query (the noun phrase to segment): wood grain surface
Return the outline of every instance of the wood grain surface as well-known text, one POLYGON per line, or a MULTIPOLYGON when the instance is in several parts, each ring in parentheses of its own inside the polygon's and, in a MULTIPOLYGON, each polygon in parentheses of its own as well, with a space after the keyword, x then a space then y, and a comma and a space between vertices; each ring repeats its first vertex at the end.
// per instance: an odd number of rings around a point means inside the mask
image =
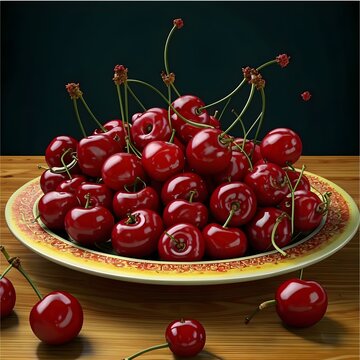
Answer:
MULTIPOLYGON (((37 298, 25 279, 14 269, 7 276, 17 289, 17 302, 14 312, 1 322, 1 359, 7 360, 24 359, 121 359, 143 348, 164 342, 164 331, 168 323, 177 318, 192 317, 202 322, 207 330, 207 342, 204 350, 196 359, 222 359, 227 360, 250 359, 313 359, 341 360, 359 359, 359 238, 358 234, 340 251, 323 261, 304 270, 304 277, 318 281, 326 288, 329 298, 328 310, 323 320, 312 328, 297 330, 285 328, 271 307, 258 314, 249 325, 244 325, 244 317, 263 301, 273 298, 276 287, 284 280, 296 274, 288 274, 269 279, 243 283, 205 286, 171 286, 135 284, 97 277, 66 268, 46 260, 26 248, 10 234, 4 219, 4 208, 8 199, 16 189, 41 173, 36 164, 44 163, 44 157, 24 157, 1 157, 1 242, 12 256, 19 256, 24 267, 37 284, 43 294, 59 288, 74 294, 82 304, 84 311, 84 326, 78 338, 64 346, 53 347, 42 344, 32 333, 28 320, 29 313, 37 298)), ((359 206, 359 157, 302 157, 297 165, 306 164, 308 170, 336 183, 350 194, 359 206)), ((174 359, 167 348, 143 355, 140 359, 174 359)), ((8 265, 1 257, 1 271, 8 265)))

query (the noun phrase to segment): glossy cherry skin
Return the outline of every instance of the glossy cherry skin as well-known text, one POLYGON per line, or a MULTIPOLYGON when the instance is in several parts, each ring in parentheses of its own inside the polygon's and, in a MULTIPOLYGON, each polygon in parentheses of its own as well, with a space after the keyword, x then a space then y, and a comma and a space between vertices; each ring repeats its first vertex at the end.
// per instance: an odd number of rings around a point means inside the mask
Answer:
POLYGON ((259 206, 275 206, 280 203, 289 191, 284 170, 276 164, 270 163, 265 163, 254 166, 253 170, 248 173, 245 177, 244 181, 247 185, 251 187, 255 194, 258 202, 259 206))
MULTIPOLYGON (((252 163, 252 164, 256 164, 259 161, 263 159, 261 152, 260 145, 256 144, 251 140, 246 140, 245 144, 243 149, 245 152, 249 157, 252 163)), ((238 146, 242 147, 243 142, 243 138, 236 138, 233 143, 232 148, 233 152, 234 150, 241 151, 238 146)))
POLYGON ((212 259, 227 259, 239 257, 243 256, 246 252, 248 247, 248 243, 247 238, 245 234, 241 229, 237 228, 227 228, 215 223, 211 223, 206 225, 202 231, 202 234, 205 241, 205 251, 208 257, 212 259))
MULTIPOLYGON (((204 124, 210 124, 210 117, 206 110, 202 110, 200 114, 197 113, 198 109, 204 106, 204 102, 197 97, 192 95, 185 95, 176 99, 172 104, 173 108, 185 118, 194 122, 204 124)), ((184 143, 187 143, 198 132, 203 129, 192 125, 187 123, 182 119, 171 109, 171 118, 172 124, 177 134, 184 143)))
POLYGON ((81 139, 78 145, 77 150, 78 163, 80 167, 82 172, 86 175, 93 177, 101 177, 101 172, 102 166, 106 159, 113 154, 117 152, 118 148, 115 142, 110 138, 102 134, 92 135, 85 138, 81 139))
POLYGON ((168 114, 167 110, 158 108, 158 111, 153 111, 153 109, 150 109, 139 116, 133 124, 131 128, 131 135, 134 143, 136 147, 141 151, 149 142, 157 140, 165 141, 169 141, 171 136, 171 130, 169 125, 168 114))
POLYGON ((68 342, 77 336, 81 330, 83 323, 83 310, 78 300, 72 295, 64 291, 53 291, 45 296, 45 297, 34 305, 30 313, 29 321, 33 332, 39 339, 45 343, 52 345, 60 345, 68 342))
POLYGON ((195 356, 202 351, 205 345, 206 339, 206 333, 204 328, 201 323, 196 320, 192 319, 182 319, 180 320, 176 320, 170 323, 167 328, 165 332, 165 337, 170 349, 176 356, 183 357, 190 357, 195 356))
POLYGON ((147 209, 140 209, 142 210, 137 210, 131 213, 131 218, 123 219, 118 222, 114 227, 111 236, 111 240, 113 248, 119 255, 138 258, 144 258, 149 256, 156 252, 158 240, 163 231, 163 223, 161 217, 154 211, 147 209))
POLYGON ((302 143, 300 138, 293 130, 286 128, 278 128, 269 132, 263 139, 260 145, 262 157, 268 161, 268 162, 272 162, 282 167, 286 166, 289 164, 293 164, 300 158, 302 151, 302 143))
POLYGON ((198 202, 189 202, 188 200, 178 199, 170 202, 166 205, 163 211, 163 222, 166 227, 170 227, 176 224, 181 223, 189 223, 201 229, 207 224, 208 216, 208 210, 206 206, 202 203, 198 202))
MULTIPOLYGON (((283 211, 279 209, 271 207, 267 207, 263 208, 259 208, 252 220, 245 226, 245 230, 250 244, 251 244, 252 248, 259 252, 269 251, 274 249, 272 245, 271 238, 272 231, 276 222, 277 218, 283 215, 283 211)), ((291 242, 291 220, 285 215, 277 227, 275 233, 275 242, 278 247, 281 248, 287 245, 291 242)))
POLYGON ((16 292, 14 287, 12 283, 8 278, 4 277, 3 276, 0 280, 0 317, 1 319, 9 315, 12 311, 15 305, 16 301, 16 292))
POLYGON ((193 201, 203 202, 207 199, 208 193, 207 187, 203 179, 198 175, 194 173, 190 172, 185 172, 180 174, 179 174, 172 177, 165 182, 161 190, 161 199, 164 205, 168 204, 171 201, 177 199, 182 199, 189 200, 192 191, 196 191, 193 197, 193 201))
POLYGON ((124 186, 128 186, 133 185, 138 177, 144 180, 145 174, 141 162, 135 155, 127 153, 116 153, 106 159, 103 165, 102 170, 102 178, 104 183, 110 188, 117 191, 122 190, 124 186))
POLYGON ((209 120, 209 124, 214 127, 214 128, 219 129, 221 128, 221 124, 219 120, 213 116, 210 116, 209 120))
POLYGON ((102 206, 96 206, 87 208, 80 207, 76 207, 70 210, 66 215, 64 221, 65 230, 71 239, 74 240, 80 244, 86 246, 91 246, 98 242, 105 242, 110 239, 112 230, 114 225, 114 219, 112 213, 106 208, 102 206))
POLYGON ((64 230, 64 220, 66 215, 68 211, 75 207, 79 205, 78 200, 74 194, 66 192, 51 191, 43 195, 40 199, 38 205, 39 214, 42 221, 49 229, 54 230, 64 230))
POLYGON ((230 163, 232 153, 230 143, 223 143, 220 137, 222 133, 221 130, 215 129, 203 129, 196 134, 188 143, 186 149, 186 155, 189 166, 194 169, 196 173, 206 175, 215 173, 224 170, 230 163))
POLYGON ((287 280, 278 287, 275 297, 276 303, 276 309, 279 316, 285 324, 292 327, 301 328, 312 326, 321 320, 326 312, 328 303, 328 300, 326 292, 320 284, 314 281, 307 281, 294 278, 287 280))
POLYGON ((141 161, 144 168, 149 177, 157 181, 166 181, 170 177, 176 174, 181 172, 184 168, 185 162, 184 154, 180 148, 180 147, 175 144, 163 141, 153 141, 148 143, 143 150, 142 155, 141 161))
POLYGON ((137 210, 144 209, 148 209, 158 211, 160 202, 158 193, 151 186, 147 186, 140 190, 135 192, 119 191, 114 195, 112 202, 113 211, 118 218, 121 219, 125 218, 128 214, 137 210))
MULTIPOLYGON (((313 230, 319 226, 323 218, 324 214, 324 204, 320 198, 314 193, 310 191, 304 190, 299 190, 294 192, 294 226, 296 230, 301 232, 305 232, 313 230)), ((279 204, 279 208, 291 215, 291 193, 279 204)))
POLYGON ((68 179, 68 176, 64 173, 55 173, 50 171, 52 170, 48 169, 44 171, 43 172, 40 178, 40 186, 44 194, 51 191, 55 191, 57 185, 63 181, 68 179))
POLYGON ((205 250, 205 243, 200 230, 192 224, 186 223, 181 223, 168 228, 160 237, 158 244, 158 253, 161 260, 172 261, 198 261, 203 258, 205 250))
POLYGON ((240 182, 231 182, 229 183, 225 183, 220 185, 215 189, 210 198, 210 209, 212 214, 218 222, 224 223, 227 219, 232 208, 237 208, 228 225, 233 227, 243 225, 250 221, 256 212, 257 204, 255 195, 251 188, 245 184, 240 182))
POLYGON ((126 141, 125 139, 126 135, 124 127, 122 121, 120 120, 115 119, 115 120, 108 121, 107 123, 103 124, 103 126, 107 131, 104 133, 102 129, 97 129, 92 133, 95 135, 101 134, 102 135, 108 136, 111 140, 115 142, 116 146, 116 152, 120 152, 124 151, 126 145, 126 141))
POLYGON ((249 162, 245 155, 241 151, 233 150, 229 165, 222 171, 215 173, 212 177, 215 183, 218 184, 231 181, 243 181, 244 178, 248 171, 249 166, 249 162))
MULTIPOLYGON (((301 177, 299 182, 296 188, 296 190, 305 190, 309 191, 311 190, 311 186, 309 181, 307 177, 303 174, 301 177)), ((294 187, 299 177, 300 173, 296 171, 289 169, 285 169, 285 171, 287 174, 291 183, 292 187, 294 187)), ((290 189, 289 187, 289 191, 290 193, 290 189)))
POLYGON ((68 136, 57 136, 50 142, 45 151, 45 159, 47 163, 50 168, 55 167, 63 167, 63 163, 61 162, 61 158, 64 152, 69 149, 71 149, 74 151, 69 151, 69 153, 65 155, 63 159, 65 164, 69 164, 73 160, 72 156, 72 152, 76 151, 78 145, 78 141, 72 137, 68 136))
POLYGON ((73 193, 76 193, 77 188, 82 184, 87 181, 86 177, 82 175, 76 175, 71 178, 72 179, 67 179, 63 181, 58 184, 55 190, 61 192, 61 191, 73 193))
POLYGON ((113 191, 103 183, 84 182, 78 186, 75 193, 79 201, 80 205, 85 206, 87 201, 86 197, 88 193, 90 196, 90 206, 103 206, 110 210, 112 209, 113 191))

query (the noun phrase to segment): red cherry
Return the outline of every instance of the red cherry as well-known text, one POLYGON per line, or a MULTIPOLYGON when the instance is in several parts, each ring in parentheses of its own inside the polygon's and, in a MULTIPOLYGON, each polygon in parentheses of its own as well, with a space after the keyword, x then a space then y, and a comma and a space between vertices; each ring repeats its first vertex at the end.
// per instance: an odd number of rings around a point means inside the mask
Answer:
POLYGON ((202 234, 205 241, 206 254, 213 259, 227 259, 239 257, 243 256, 246 252, 248 245, 247 238, 245 234, 241 229, 237 228, 227 228, 215 223, 211 223, 206 225, 202 231, 202 234))
POLYGON ((110 188, 117 191, 122 190, 125 186, 129 186, 134 184, 137 178, 144 178, 145 174, 140 160, 135 155, 127 153, 116 153, 107 158, 104 163, 102 169, 102 178, 104 183, 110 188))
POLYGON ((282 167, 295 163, 300 157, 302 152, 302 143, 300 138, 293 130, 285 128, 278 128, 269 132, 263 139, 260 146, 262 155, 267 161, 272 162, 282 167))
POLYGON ((131 192, 123 191, 119 191, 114 195, 112 203, 113 205, 113 210, 116 216, 121 219, 125 217, 130 213, 142 209, 148 209, 158 211, 159 207, 159 197, 157 192, 151 186, 147 186, 139 191, 131 192))
POLYGON ((153 179, 157 181, 166 181, 170 177, 182 171, 184 167, 185 163, 184 155, 181 149, 175 144, 163 141, 153 141, 148 143, 143 150, 142 155, 141 161, 144 168, 147 174, 153 179))
POLYGON ((226 142, 226 139, 221 138, 222 130, 214 129, 203 129, 196 134, 188 143, 186 149, 186 154, 189 165, 192 168, 199 174, 212 174, 224 170, 230 163, 232 152, 231 153, 230 143, 226 142))
POLYGON ((194 225, 187 223, 181 223, 168 228, 161 236, 158 243, 158 252, 161 259, 168 261, 199 261, 204 257, 205 245, 201 232, 194 225))
POLYGON ((239 226, 245 224, 251 220, 255 213, 257 204, 255 195, 251 188, 245 184, 240 182, 232 182, 219 185, 212 194, 210 200, 210 209, 212 214, 216 220, 223 223, 226 221, 231 210, 234 209, 235 211, 229 223, 229 226, 239 226))
POLYGON ((80 203, 80 205, 85 206, 87 201, 86 196, 88 193, 90 196, 90 206, 103 206, 110 210, 112 209, 113 191, 103 183, 98 183, 84 182, 78 186, 75 193, 80 203))
POLYGON ((131 213, 127 219, 123 219, 114 226, 111 236, 111 240, 113 248, 119 255, 139 258, 143 258, 152 255, 156 250, 159 237, 163 230, 163 225, 161 217, 154 211, 147 209, 140 210, 137 210, 131 213))
MULTIPOLYGON (((173 108, 179 113, 186 119, 195 122, 203 124, 210 124, 210 118, 206 110, 202 110, 200 114, 198 114, 198 109, 206 105, 197 96, 189 95, 185 95, 176 99, 172 104, 173 108)), ((187 143, 194 135, 203 129, 187 123, 172 110, 171 111, 171 120, 177 134, 183 142, 187 143)))
MULTIPOLYGON (((66 150, 71 149, 75 152, 77 148, 78 144, 77 140, 69 136, 57 136, 50 142, 45 151, 45 159, 49 167, 63 167, 63 163, 61 162, 61 158, 63 154, 66 150)), ((63 159, 65 164, 69 164, 73 159, 71 151, 65 155, 63 159)))
POLYGON ((244 181, 247 185, 251 187, 255 194, 257 199, 258 204, 261 206, 275 206, 285 197, 289 190, 288 189, 285 172, 282 168, 275 164, 271 163, 266 163, 254 166, 253 170, 248 173, 245 177, 244 181))
POLYGON ((42 221, 49 229, 54 230, 64 230, 64 219, 68 211, 75 207, 79 205, 79 203, 75 195, 71 193, 66 192, 50 191, 42 196, 39 201, 38 206, 39 214, 42 221))
POLYGON ((246 232, 249 242, 254 249, 259 252, 267 251, 273 249, 271 237, 274 227, 277 221, 279 222, 274 235, 274 240, 276 245, 281 248, 289 244, 291 240, 291 223, 288 216, 284 216, 284 212, 276 208, 266 207, 268 208, 260 208, 252 219, 245 227, 246 232))
MULTIPOLYGON (((307 177, 303 174, 302 175, 298 184, 296 188, 296 190, 305 190, 310 191, 311 187, 310 183, 307 177)), ((285 169, 285 171, 287 174, 291 184, 293 188, 297 182, 300 175, 300 173, 296 171, 289 169, 285 169)))
POLYGON ((78 335, 83 325, 83 311, 81 306, 77 299, 69 293, 62 291, 53 291, 45 296, 44 298, 35 304, 30 313, 29 321, 33 332, 40 340, 48 344, 55 345, 63 344, 70 341, 78 335))
POLYGON ((169 347, 172 352, 177 356, 183 357, 187 357, 196 356, 204 347, 206 340, 206 335, 205 330, 201 323, 196 320, 192 319, 182 319, 180 320, 176 320, 170 323, 167 328, 165 333, 165 337, 169 347))
POLYGON ((75 175, 70 179, 64 180, 58 184, 55 190, 56 191, 63 192, 76 193, 77 188, 87 180, 85 176, 79 175, 75 175))
POLYGON ((8 278, 4 277, 3 276, 0 280, 0 317, 1 319, 9 315, 12 311, 15 305, 16 301, 16 292, 14 287, 12 283, 8 278))
POLYGON ((102 135, 108 136, 111 140, 115 142, 116 148, 116 152, 120 152, 124 151, 126 144, 126 139, 125 141, 126 136, 123 124, 121 120, 111 120, 104 124, 103 126, 107 131, 104 133, 102 129, 97 129, 92 133, 95 135, 101 134, 102 135))
POLYGON ((169 124, 168 114, 167 110, 158 108, 155 112, 155 108, 153 108, 148 110, 136 118, 136 120, 131 128, 131 135, 134 143, 136 147, 141 151, 149 142, 157 140, 165 141, 169 141, 171 136, 171 130, 169 124))
POLYGON ((298 279, 290 279, 281 284, 278 288, 275 296, 277 313, 284 323, 290 326, 300 328, 312 326, 321 320, 326 312, 328 303, 327 294, 323 287, 318 283, 314 281, 307 281, 298 279))
POLYGON ((174 176, 168 179, 163 185, 161 192, 161 198, 164 205, 168 204, 171 201, 177 199, 182 199, 186 200, 190 199, 192 192, 196 191, 193 196, 193 201, 204 202, 207 198, 208 194, 207 187, 203 179, 198 175, 194 173, 190 172, 186 172, 174 176))
POLYGON ((92 135, 82 139, 78 144, 77 151, 78 163, 80 167, 82 172, 87 175, 93 177, 101 177, 101 172, 102 166, 106 159, 117 151, 118 145, 111 139, 103 134, 96 135, 92 135))
POLYGON ((208 218, 208 212, 207 207, 203 204, 199 202, 194 202, 181 199, 177 199, 172 201, 168 203, 164 209, 163 214, 163 222, 166 227, 170 227, 176 224, 181 223, 189 223, 201 229, 206 225, 208 218))
POLYGON ((209 119, 209 124, 214 127, 214 128, 219 129, 221 128, 221 124, 219 120, 215 117, 214 116, 210 116, 209 119))
MULTIPOLYGON (((323 201, 314 193, 310 191, 304 190, 299 190, 294 192, 294 226, 297 231, 304 232, 311 231, 319 226, 322 220, 324 215, 325 205, 323 201)), ((279 204, 280 209, 286 212, 290 215, 292 214, 291 205, 291 193, 279 204)))
POLYGON ((49 168, 42 173, 42 174, 40 178, 40 186, 44 194, 51 191, 55 191, 57 185, 63 181, 68 179, 66 173, 56 173, 52 172, 49 168))
POLYGON ((66 215, 64 221, 64 226, 67 233, 72 240, 74 240, 80 244, 86 246, 91 246, 98 242, 105 242, 110 239, 112 229, 114 225, 114 219, 112 214, 109 210, 102 206, 95 206, 87 208, 80 207, 76 207, 70 210, 66 215))

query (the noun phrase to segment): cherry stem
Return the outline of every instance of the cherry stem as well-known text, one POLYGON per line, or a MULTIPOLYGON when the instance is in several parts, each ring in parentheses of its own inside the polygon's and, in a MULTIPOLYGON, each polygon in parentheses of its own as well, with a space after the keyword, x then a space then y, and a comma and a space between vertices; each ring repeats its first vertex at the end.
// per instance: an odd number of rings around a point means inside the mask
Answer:
POLYGON ((170 136, 169 143, 173 143, 176 131, 175 129, 172 129, 171 138, 170 136))
POLYGON ((216 118, 220 121, 231 100, 231 97, 229 97, 229 98, 225 104, 218 118, 216 118))
POLYGON ((45 166, 38 164, 37 167, 40 171, 40 169, 46 170, 49 170, 49 168, 45 166))
POLYGON ((253 86, 252 84, 251 89, 247 101, 243 109, 240 114, 226 130, 222 132, 222 136, 224 134, 227 134, 237 123, 242 117, 247 110, 252 100, 255 88, 254 84, 253 86))
POLYGON ((253 165, 251 160, 247 153, 245 151, 243 147, 244 146, 241 146, 235 142, 233 142, 232 145, 233 145, 240 151, 241 151, 246 158, 249 164, 249 170, 252 171, 253 169, 253 165))
POLYGON ((108 131, 101 125, 101 124, 90 109, 85 100, 82 95, 81 97, 80 95, 80 100, 81 100, 88 113, 89 113, 91 117, 100 129, 104 132, 108 131))
POLYGON ((141 159, 142 154, 141 153, 132 143, 129 136, 126 136, 126 142, 127 152, 130 153, 130 149, 134 154, 134 155, 140 159, 141 159))
POLYGON ((130 136, 129 118, 128 103, 128 86, 127 88, 126 83, 125 81, 124 90, 125 108, 125 120, 127 125, 128 135, 130 136))
POLYGON ((21 265, 20 258, 16 257, 12 258, 10 256, 3 245, 0 245, 0 250, 3 254, 7 261, 22 274, 32 287, 35 292, 41 301, 43 297, 33 282, 25 271, 22 267, 21 265))
POLYGON ((146 111, 147 110, 140 100, 139 99, 135 94, 128 84, 127 85, 127 81, 125 85, 126 86, 128 90, 131 95, 136 101, 143 110, 144 111, 146 111))
POLYGON ((88 194, 84 195, 84 197, 86 200, 86 202, 84 208, 87 209, 90 207, 90 197, 91 197, 90 193, 86 193, 88 194))
POLYGON ((171 108, 182 120, 191 125, 195 127, 202 128, 213 128, 213 126, 205 124, 199 123, 189 120, 184 117, 174 108, 172 104, 170 104, 166 98, 160 91, 150 84, 146 82, 140 80, 134 79, 128 79, 127 82, 140 84, 149 88, 158 94, 171 108))
POLYGON ((330 205, 331 201, 330 200, 331 192, 326 192, 323 194, 322 195, 324 208, 322 209, 322 213, 326 213, 324 212, 328 211, 328 209, 330 205))
POLYGON ((73 100, 73 104, 76 117, 80 128, 82 133, 83 137, 85 137, 87 136, 83 125, 79 114, 77 103, 77 99, 75 97, 73 100))
MULTIPOLYGON (((177 27, 175 24, 170 31, 167 37, 164 48, 164 64, 166 75, 170 76, 169 75, 170 72, 168 62, 168 51, 170 40, 177 27)), ((171 83, 171 86, 179 98, 181 96, 180 94, 173 83, 171 83)))
POLYGON ((305 269, 301 268, 300 271, 299 275, 299 279, 302 280, 303 276, 303 270, 305 269))
MULTIPOLYGON (((246 134, 246 129, 242 120, 239 116, 239 114, 235 111, 237 110, 233 109, 231 111, 238 119, 239 117, 239 122, 241 126, 243 134, 243 138, 245 138, 246 134)), ((242 148, 244 148, 244 142, 242 145, 242 148)))
POLYGON ((238 203, 233 203, 231 209, 227 218, 224 224, 223 223, 223 228, 227 228, 229 223, 230 223, 231 220, 236 211, 239 210, 239 206, 240 207, 238 203))
POLYGON ((271 242, 273 246, 281 255, 286 256, 287 256, 287 253, 284 251, 276 244, 275 239, 275 235, 277 228, 283 219, 288 216, 287 213, 283 213, 277 218, 271 233, 271 242))
MULTIPOLYGON (((171 116, 170 106, 168 106, 168 112, 167 110, 168 120, 169 126, 171 130, 173 129, 172 125, 171 116)), ((171 90, 169 85, 168 88, 168 103, 171 104, 171 90)))
POLYGON ((70 180, 72 179, 72 177, 70 173, 66 163, 65 164, 64 157, 71 151, 73 150, 70 148, 68 149, 66 149, 61 156, 61 158, 60 159, 63 166, 64 167, 67 174, 70 180))
POLYGON ((130 356, 123 359, 124 360, 130 360, 134 359, 139 356, 145 353, 155 350, 164 348, 169 347, 168 343, 164 343, 162 344, 156 345, 145 349, 138 352, 130 356))
MULTIPOLYGON (((244 78, 236 88, 230 93, 221 99, 200 108, 199 109, 199 110, 203 110, 210 107, 222 102, 233 96, 237 91, 241 89, 242 86, 246 83, 246 79, 244 78)), ((277 61, 276 60, 272 60, 263 64, 256 69, 258 71, 272 64, 277 63, 277 61)))
POLYGON ((11 262, 10 263, 10 264, 3 272, 0 276, 0 280, 13 268, 14 264, 14 263, 16 260, 16 258, 13 258, 11 262))
POLYGON ((188 201, 191 203, 193 202, 193 200, 194 196, 198 193, 197 192, 196 190, 192 190, 188 193, 190 193, 190 196, 188 201))
POLYGON ((121 117, 123 125, 125 131, 127 131, 126 127, 125 126, 125 119, 123 107, 121 92, 120 85, 118 84, 116 84, 117 93, 118 97, 120 112, 121 117))
POLYGON ((164 233, 171 239, 177 248, 179 250, 183 250, 185 248, 185 244, 181 241, 178 240, 172 235, 166 231, 164 233))
POLYGON ((260 311, 268 307, 269 306, 274 305, 276 304, 276 300, 269 300, 260 304, 253 312, 253 313, 245 317, 245 324, 248 324, 255 315, 260 311))
POLYGON ((262 126, 263 120, 265 114, 266 104, 265 92, 263 88, 261 88, 260 91, 261 96, 262 104, 261 114, 257 129, 253 140, 255 144, 255 140, 256 141, 258 137, 262 126))
POLYGON ((128 216, 128 218, 126 222, 124 222, 128 225, 131 224, 135 224, 136 222, 136 216, 130 213, 126 216, 128 216))

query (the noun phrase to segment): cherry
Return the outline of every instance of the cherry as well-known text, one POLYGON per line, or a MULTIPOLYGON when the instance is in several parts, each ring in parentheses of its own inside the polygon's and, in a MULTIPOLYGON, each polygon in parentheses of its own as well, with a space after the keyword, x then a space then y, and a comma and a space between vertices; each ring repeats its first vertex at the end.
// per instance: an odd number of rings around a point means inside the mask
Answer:
POLYGON ((144 178, 145 174, 140 160, 135 155, 127 153, 116 153, 107 158, 104 163, 101 171, 102 175, 103 182, 110 188, 117 191, 122 190, 125 186, 129 186, 134 184, 137 178, 144 178))
POLYGON ((269 132, 263 139, 260 146, 262 155, 267 161, 272 162, 282 167, 290 164, 294 164, 300 157, 302 152, 302 143, 300 138, 293 130, 285 128, 278 128, 269 132))
POLYGON ((15 305, 16 301, 16 292, 14 287, 12 283, 9 279, 4 276, 2 276, 0 280, 0 317, 1 319, 9 315, 12 311, 15 305))
POLYGON ((102 166, 106 159, 113 154, 117 152, 118 146, 115 141, 110 138, 110 137, 103 134, 98 134, 96 135, 91 135, 80 140, 78 145, 77 150, 78 163, 80 167, 82 172, 87 175, 93 177, 101 177, 101 172, 102 166))
POLYGON ((204 129, 196 133, 196 134, 188 143, 186 149, 186 156, 190 167, 200 174, 212 174, 224 170, 230 163, 232 151, 230 145, 229 138, 221 136, 222 132, 218 129, 204 129))
POLYGON ((79 203, 75 195, 71 193, 66 192, 50 191, 41 197, 38 203, 38 209, 41 221, 50 229, 53 230, 64 230, 64 220, 66 215, 68 211, 75 207, 79 205, 79 203))
POLYGON ((48 169, 44 171, 43 172, 40 178, 40 186, 44 194, 51 191, 55 191, 56 188, 59 183, 63 181, 68 179, 68 177, 63 173, 55 173, 53 172, 49 169, 48 169))
POLYGON ((142 209, 148 209, 158 211, 159 207, 159 195, 153 187, 147 186, 142 189, 138 191, 133 192, 120 190, 115 194, 113 198, 112 203, 113 210, 116 216, 121 219, 125 217, 130 213, 142 209))
POLYGON ((101 205, 110 210, 112 209, 113 191, 103 183, 84 182, 78 186, 75 193, 81 205, 84 206, 86 205, 86 195, 89 194, 90 196, 90 206, 97 206, 101 205))
POLYGON ((171 261, 198 261, 203 258, 205 249, 205 243, 200 230, 193 225, 188 223, 181 223, 168 228, 161 236, 158 243, 158 254, 162 260, 171 261))
MULTIPOLYGON (((172 107, 180 114, 185 118, 194 122, 202 124, 210 124, 210 117, 206 110, 202 110, 200 114, 197 110, 205 105, 202 100, 195 96, 191 95, 185 95, 179 97, 172 103, 172 107)), ((179 115, 172 110, 171 113, 171 120, 176 132, 182 141, 186 143, 198 132, 202 129, 200 128, 185 122, 179 115)))
POLYGON ((140 209, 129 214, 128 218, 120 220, 113 228, 111 236, 112 247, 119 255, 140 258, 146 257, 152 255, 156 250, 159 237, 163 230, 163 225, 161 217, 154 211, 147 209, 140 209))
MULTIPOLYGON (((314 193, 310 191, 306 190, 296 190, 294 193, 294 215, 293 219, 294 223, 294 226, 297 231, 304 232, 311 231, 319 226, 323 218, 324 214, 327 209, 327 203, 323 201, 314 193)), ((291 193, 279 204, 279 208, 291 215, 292 208, 291 193)))
POLYGON ((255 194, 257 199, 258 204, 261 206, 274 206, 278 204, 286 195, 289 191, 286 178, 285 171, 279 166, 273 163, 265 163, 254 166, 253 170, 248 173, 245 177, 244 181, 247 185, 251 187, 255 194))
POLYGON ((131 135, 134 143, 137 148, 141 150, 145 147, 145 145, 152 141, 158 140, 165 141, 169 141, 171 136, 171 130, 169 125, 168 114, 167 110, 159 108, 158 109, 152 108, 137 117, 131 128, 131 135))
POLYGON ((85 176, 81 175, 76 175, 71 178, 72 179, 67 179, 60 182, 57 186, 55 190, 55 191, 62 192, 76 193, 78 187, 82 184, 87 180, 85 176))
MULTIPOLYGON (((311 187, 310 183, 307 177, 303 174, 301 174, 301 177, 299 182, 296 187, 296 190, 305 190, 310 191, 311 187)), ((295 186, 299 178, 300 174, 300 173, 295 170, 289 169, 285 169, 285 171, 292 186, 293 187, 295 186)))
POLYGON ((169 142, 161 141, 153 141, 148 143, 143 150, 142 155, 141 161, 144 168, 149 177, 157 181, 166 181, 170 177, 182 171, 184 167, 185 163, 184 155, 180 147, 175 144, 169 142))
POLYGON ((285 325, 297 328, 303 328, 312 326, 319 322, 322 319, 326 312, 328 303, 328 298, 325 289, 317 282, 295 278, 284 281, 277 289, 275 295, 275 299, 261 303, 253 313, 245 318, 246 325, 260 309, 261 310, 271 305, 275 304, 277 313, 285 325))
POLYGON ((175 175, 167 180, 163 185, 161 191, 161 198, 164 205, 168 204, 171 201, 177 199, 182 199, 186 200, 190 199, 192 192, 195 191, 195 192, 192 198, 194 200, 192 201, 203 202, 207 199, 208 194, 207 187, 203 179, 198 175, 192 172, 186 172, 179 174, 175 175))
POLYGON ((92 133, 95 135, 99 134, 107 136, 112 140, 114 141, 117 148, 116 152, 120 152, 124 150, 125 148, 126 142, 125 138, 126 138, 125 130, 123 124, 121 120, 115 120, 117 119, 106 122, 102 127, 106 130, 105 134, 102 129, 97 129, 92 133))
MULTIPOLYGON (((165 226, 168 227, 180 223, 188 223, 192 224, 201 229, 207 224, 208 216, 208 211, 207 207, 203 204, 199 202, 193 202, 191 198, 188 200, 180 199, 174 200, 168 203, 165 207, 163 213, 163 221, 165 226)), ((193 191, 193 196, 195 193, 193 191)))
POLYGON ((81 207, 76 207, 67 212, 64 221, 64 226, 67 233, 71 239, 82 245, 87 246, 93 245, 97 242, 105 242, 110 239, 113 226, 114 226, 114 219, 112 213, 107 208, 98 205, 92 207, 88 207, 90 200, 90 194, 87 195, 88 202, 85 206, 85 208, 81 207))
POLYGON ((225 222, 226 221, 231 210, 233 209, 234 213, 229 223, 230 226, 239 226, 245 224, 251 220, 255 213, 257 204, 255 195, 251 188, 245 184, 240 182, 232 182, 226 183, 220 185, 215 189, 210 198, 210 210, 215 219, 221 222, 225 222))
POLYGON ((48 344, 57 345, 67 343, 78 335, 83 325, 83 311, 81 305, 75 297, 64 291, 52 291, 35 304, 31 310, 29 319, 32 331, 42 341, 48 344))
MULTIPOLYGON (((261 153, 260 145, 254 143, 254 141, 250 140, 246 140, 244 145, 243 150, 249 157, 251 160, 252 164, 256 164, 259 161, 263 159, 263 157, 261 153)), ((242 148, 244 142, 244 138, 237 138, 233 141, 232 148, 233 152, 235 150, 240 151, 239 147, 242 148)))
POLYGON ((246 233, 251 246, 256 250, 260 252, 266 251, 275 248, 279 251, 282 252, 280 248, 284 247, 290 243, 292 234, 291 231, 291 223, 288 215, 279 209, 270 207, 259 208, 252 219, 245 227, 246 233))
MULTIPOLYGON (((50 142, 45 151, 45 158, 46 162, 50 168, 55 167, 62 167, 63 165, 61 161, 61 157, 66 150, 71 149, 75 152, 77 148, 78 144, 77 140, 70 136, 57 136, 50 142)), ((70 163, 73 159, 71 150, 64 158, 65 163, 70 163)))
POLYGON ((195 356, 203 350, 206 340, 206 333, 202 324, 198 321, 194 319, 181 319, 172 321, 166 328, 165 335, 166 343, 154 346, 140 351, 124 359, 125 360, 131 360, 145 353, 158 349, 168 347, 176 357, 191 357, 195 356))

